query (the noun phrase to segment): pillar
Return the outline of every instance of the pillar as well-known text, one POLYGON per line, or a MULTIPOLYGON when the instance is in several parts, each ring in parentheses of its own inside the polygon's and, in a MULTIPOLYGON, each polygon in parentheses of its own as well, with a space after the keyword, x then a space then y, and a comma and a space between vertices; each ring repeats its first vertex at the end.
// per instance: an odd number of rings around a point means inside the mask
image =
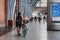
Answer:
MULTIPOLYGON (((16 0, 16 4, 18 8, 18 12, 15 12, 14 17, 16 16, 19 11, 20 11, 20 1, 18 0, 16 0)), ((13 27, 13 26, 15 22, 14 23, 15 17, 14 19, 14 20, 8 20, 8 25, 9 27, 13 27)))
POLYGON ((5 25, 7 28, 8 24, 8 0, 5 0, 5 25))

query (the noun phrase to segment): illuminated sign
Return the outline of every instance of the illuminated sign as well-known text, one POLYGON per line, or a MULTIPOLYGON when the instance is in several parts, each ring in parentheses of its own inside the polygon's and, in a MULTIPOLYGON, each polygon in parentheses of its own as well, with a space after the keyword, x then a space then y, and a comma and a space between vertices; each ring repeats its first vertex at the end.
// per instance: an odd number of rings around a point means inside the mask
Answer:
POLYGON ((60 4, 59 3, 56 3, 52 4, 52 16, 55 17, 56 17, 60 16, 60 4))

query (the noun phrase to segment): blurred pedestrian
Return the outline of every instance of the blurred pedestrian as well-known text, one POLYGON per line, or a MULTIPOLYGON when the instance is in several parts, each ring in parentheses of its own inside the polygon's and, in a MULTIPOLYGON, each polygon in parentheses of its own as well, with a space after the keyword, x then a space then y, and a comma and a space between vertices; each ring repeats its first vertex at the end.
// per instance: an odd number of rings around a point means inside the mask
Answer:
POLYGON ((18 35, 22 35, 20 33, 22 22, 22 20, 21 13, 19 12, 16 18, 16 23, 17 31, 18 35))
MULTIPOLYGON (((24 25, 29 22, 27 21, 28 19, 25 15, 24 13, 22 19, 23 23, 22 24, 24 25)), ((27 28, 26 26, 26 30, 29 30, 27 28)))
POLYGON ((34 21, 35 19, 35 23, 37 21, 37 17, 35 15, 34 21))
POLYGON ((38 21, 40 22, 41 21, 41 17, 38 17, 38 21))

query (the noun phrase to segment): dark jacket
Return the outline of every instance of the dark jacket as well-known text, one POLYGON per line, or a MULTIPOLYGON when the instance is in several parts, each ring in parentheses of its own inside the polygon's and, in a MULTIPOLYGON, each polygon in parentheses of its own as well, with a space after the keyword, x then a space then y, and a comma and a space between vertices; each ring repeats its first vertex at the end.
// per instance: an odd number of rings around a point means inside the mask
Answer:
POLYGON ((19 24, 19 26, 22 22, 22 17, 18 15, 16 19, 16 24, 19 24))

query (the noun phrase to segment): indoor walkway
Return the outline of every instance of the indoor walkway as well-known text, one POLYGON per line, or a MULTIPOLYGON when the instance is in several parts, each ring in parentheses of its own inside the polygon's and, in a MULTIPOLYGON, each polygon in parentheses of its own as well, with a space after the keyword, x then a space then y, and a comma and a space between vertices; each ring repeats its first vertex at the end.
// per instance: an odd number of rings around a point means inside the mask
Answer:
POLYGON ((48 40, 60 40, 60 31, 48 31, 48 38, 47 36, 48 40))
POLYGON ((16 29, 4 35, 0 36, 0 40, 47 40, 47 23, 45 21, 44 23, 42 19, 40 23, 37 21, 38 22, 32 21, 34 22, 28 22, 30 23, 26 24, 28 28, 27 34, 25 38, 22 37, 22 29, 21 32, 21 36, 17 36, 16 29))

